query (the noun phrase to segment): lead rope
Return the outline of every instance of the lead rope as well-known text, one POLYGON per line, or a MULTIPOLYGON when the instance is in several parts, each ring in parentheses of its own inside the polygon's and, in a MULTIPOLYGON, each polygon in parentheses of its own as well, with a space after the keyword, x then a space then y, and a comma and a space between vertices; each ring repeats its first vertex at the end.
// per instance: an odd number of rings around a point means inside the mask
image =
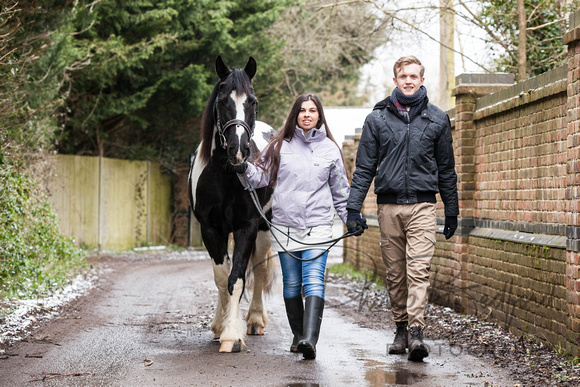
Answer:
POLYGON ((290 232, 285 233, 269 221, 263 211, 254 187, 250 183, 245 173, 243 174, 246 185, 245 189, 249 192, 253 202, 260 215, 266 222, 269 226, 295 242, 307 246, 317 246, 321 244, 331 243, 331 245, 320 254, 312 258, 304 259, 296 256, 285 249, 276 236, 275 233, 271 233, 276 241, 285 252, 293 258, 300 261, 310 261, 316 259, 325 254, 338 242, 343 239, 354 235, 354 233, 348 232, 337 238, 322 242, 314 243, 310 243, 302 242, 290 236, 290 232))

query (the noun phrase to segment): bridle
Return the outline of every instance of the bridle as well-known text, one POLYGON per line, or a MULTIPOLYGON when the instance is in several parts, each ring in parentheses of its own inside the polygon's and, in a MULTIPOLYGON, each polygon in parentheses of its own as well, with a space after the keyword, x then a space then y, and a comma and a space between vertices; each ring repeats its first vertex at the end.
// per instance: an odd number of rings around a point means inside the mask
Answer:
POLYGON ((251 128, 246 121, 239 119, 232 119, 228 121, 222 126, 218 107, 219 101, 219 97, 216 98, 214 105, 214 117, 220 140, 221 145, 223 149, 227 149, 227 141, 225 135, 226 130, 232 126, 239 125, 243 127, 247 134, 249 139, 251 139, 253 135, 254 131, 255 122, 257 118, 258 108, 258 101, 256 98, 256 104, 254 112, 254 124, 251 128))

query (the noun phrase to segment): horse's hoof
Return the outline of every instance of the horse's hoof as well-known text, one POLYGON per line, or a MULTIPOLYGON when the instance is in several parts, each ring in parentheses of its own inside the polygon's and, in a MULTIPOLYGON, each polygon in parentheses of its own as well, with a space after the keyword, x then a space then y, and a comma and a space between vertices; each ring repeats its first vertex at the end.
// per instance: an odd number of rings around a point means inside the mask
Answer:
POLYGON ((241 351, 241 340, 236 341, 230 340, 226 341, 222 341, 219 351, 221 353, 236 353, 241 351))
POLYGON ((249 325, 247 328, 247 334, 250 335, 264 335, 264 327, 256 325, 249 325))

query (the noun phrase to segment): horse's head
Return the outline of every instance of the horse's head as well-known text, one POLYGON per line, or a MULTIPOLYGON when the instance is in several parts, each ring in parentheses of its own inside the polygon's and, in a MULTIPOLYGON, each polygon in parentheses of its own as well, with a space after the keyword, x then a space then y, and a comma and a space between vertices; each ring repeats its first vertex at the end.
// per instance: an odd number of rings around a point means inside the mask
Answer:
POLYGON ((221 146, 227 153, 228 161, 233 165, 238 165, 247 160, 251 153, 251 139, 255 126, 258 102, 254 94, 251 80, 256 72, 256 62, 251 56, 243 69, 229 69, 224 63, 220 55, 216 60, 215 68, 220 80, 214 105, 214 118, 221 146))

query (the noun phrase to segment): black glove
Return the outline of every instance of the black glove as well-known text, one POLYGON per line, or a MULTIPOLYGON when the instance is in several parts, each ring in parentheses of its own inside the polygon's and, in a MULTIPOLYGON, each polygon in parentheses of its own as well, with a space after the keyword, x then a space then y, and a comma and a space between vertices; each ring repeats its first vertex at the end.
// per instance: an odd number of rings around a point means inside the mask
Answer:
POLYGON ((365 229, 369 229, 365 218, 361 216, 360 212, 354 210, 348 209, 347 221, 346 225, 349 232, 354 234, 352 235, 357 236, 362 235, 365 229))
POLYGON ((237 173, 240 174, 244 174, 247 169, 248 166, 246 161, 245 160, 242 164, 236 165, 232 165, 233 170, 237 173))
POLYGON ((457 228, 458 224, 457 216, 445 216, 445 223, 443 233, 446 239, 450 239, 454 234, 457 228))

